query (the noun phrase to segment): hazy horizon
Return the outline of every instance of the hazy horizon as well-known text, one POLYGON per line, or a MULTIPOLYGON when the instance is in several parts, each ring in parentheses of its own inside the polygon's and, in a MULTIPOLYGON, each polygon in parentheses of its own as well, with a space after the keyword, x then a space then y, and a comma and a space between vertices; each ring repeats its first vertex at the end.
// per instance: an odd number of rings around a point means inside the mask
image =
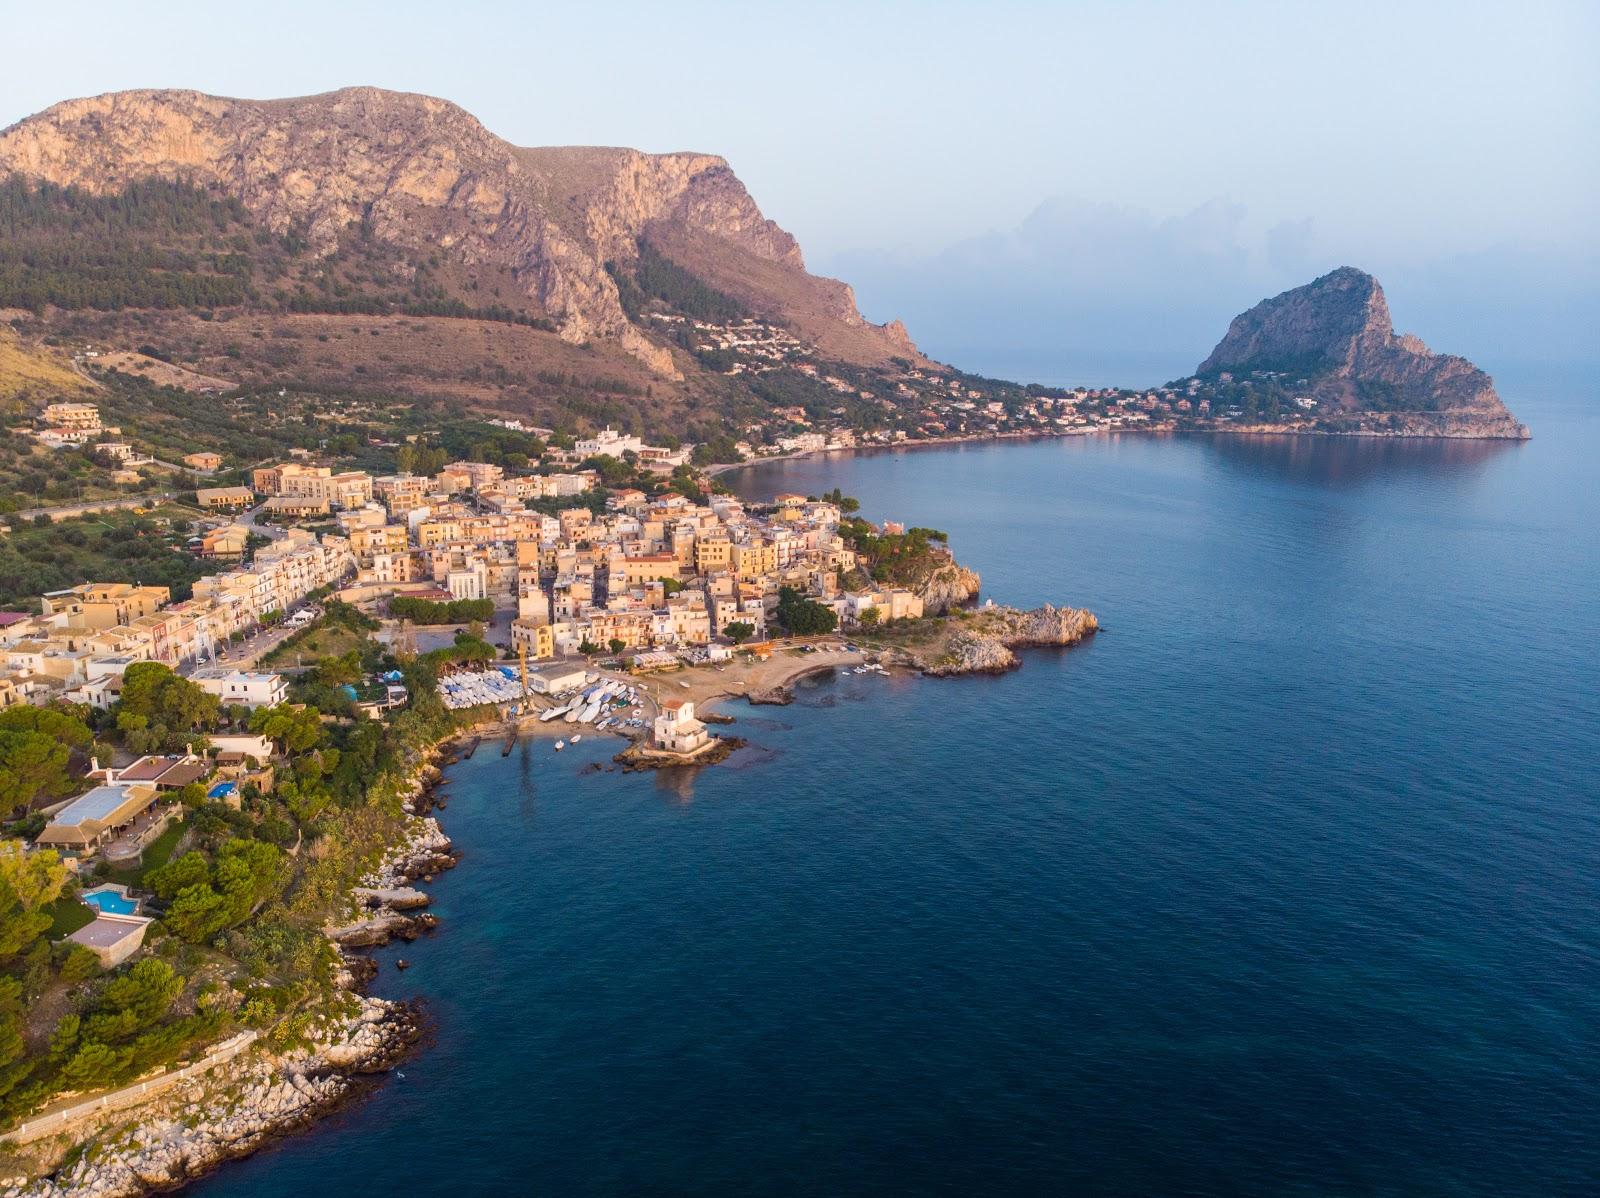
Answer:
POLYGON ((1155 382, 1193 367, 1242 308, 1343 263, 1371 271, 1385 286, 1398 328, 1485 365, 1600 360, 1592 331, 1600 321, 1600 83, 1589 65, 1600 40, 1597 6, 1548 0, 1508 13, 1490 4, 1345 5, 1315 13, 1253 0, 1203 12, 1180 4, 816 5, 806 16, 713 3, 537 8, 501 3, 316 6, 297 0, 216 22, 211 8, 186 0, 149 14, 107 3, 18 11, 9 20, 16 44, 35 47, 0 80, 0 126, 72 97, 135 87, 179 87, 262 99, 364 84, 429 93, 458 103, 515 144, 619 144, 654 151, 693 149, 725 155, 766 213, 798 237, 812 269, 850 282, 870 319, 902 318, 924 351, 977 372, 1018 372, 1048 382, 1155 382))

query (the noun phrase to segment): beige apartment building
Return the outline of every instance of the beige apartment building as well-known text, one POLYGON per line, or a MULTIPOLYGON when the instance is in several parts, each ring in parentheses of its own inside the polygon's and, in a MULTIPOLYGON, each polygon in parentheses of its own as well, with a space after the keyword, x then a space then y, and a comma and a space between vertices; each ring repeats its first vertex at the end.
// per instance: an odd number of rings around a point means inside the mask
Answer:
POLYGON ((201 507, 207 509, 230 508, 241 508, 249 506, 254 500, 254 494, 251 489, 243 486, 202 488, 196 489, 196 498, 201 507))
POLYGON ((78 587, 44 595, 41 600, 43 616, 61 616, 65 627, 74 629, 99 630, 130 624, 142 617, 153 614, 170 601, 170 591, 167 587, 137 585, 121 583, 88 583, 78 587))
POLYGON ((41 422, 48 427, 63 428, 92 432, 100 430, 102 426, 98 407, 94 404, 74 402, 61 402, 47 405, 40 415, 41 422))
POLYGON ((349 471, 336 474, 328 467, 288 463, 254 470, 251 478, 255 490, 271 496, 319 501, 331 508, 349 509, 362 507, 373 500, 373 479, 362 471, 349 471))

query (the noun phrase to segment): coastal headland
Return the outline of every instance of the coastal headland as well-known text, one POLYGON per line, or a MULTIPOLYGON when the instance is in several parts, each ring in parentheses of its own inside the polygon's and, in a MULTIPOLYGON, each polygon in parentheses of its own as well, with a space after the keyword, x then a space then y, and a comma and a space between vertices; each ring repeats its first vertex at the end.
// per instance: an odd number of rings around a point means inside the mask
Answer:
MULTIPOLYGON (((299 682, 310 696, 352 668, 350 653, 405 679, 406 706, 367 717, 348 709, 333 718, 345 745, 364 719, 391 740, 401 771, 350 789, 350 801, 367 810, 364 866, 339 875, 316 902, 321 960, 331 962, 321 1005, 286 1020, 243 1007, 220 1025, 233 1034, 212 1044, 200 1039, 174 1062, 104 1088, 65 1089, 12 1128, 2 1150, 11 1174, 3 1198, 124 1198, 173 1189, 308 1123, 364 1091, 365 1079, 392 1069, 420 1040, 425 1015, 416 1005, 364 994, 379 967, 366 950, 443 930, 424 887, 457 860, 437 814, 449 804, 439 786, 450 763, 489 744, 510 750, 516 740, 615 736, 627 742, 613 760, 626 771, 715 765, 745 747, 731 703, 785 704, 812 674, 909 672, 934 677, 999 673, 1019 667, 1019 649, 1080 644, 1100 627, 1092 612, 1048 605, 1027 611, 978 602, 980 578, 952 556, 943 532, 869 523, 854 516, 855 502, 839 495, 833 502, 789 499, 754 517, 759 528, 809 527, 826 565, 809 597, 778 570, 749 577, 749 619, 763 618, 753 587, 767 590, 766 636, 750 644, 724 634, 705 646, 630 654, 568 653, 547 667, 548 676, 583 679, 556 695, 536 695, 524 686, 513 700, 458 708, 447 697, 517 691, 514 664, 493 668, 498 687, 480 692, 451 680, 482 670, 499 650, 465 629, 428 650, 376 638, 383 621, 338 604, 285 653, 323 644, 299 682), (595 688, 626 719, 540 720, 539 715, 595 688), (660 742, 662 717, 698 709, 702 721, 688 745, 660 742)), ((326 723, 306 724, 287 707, 258 725, 283 739, 288 769, 297 743, 326 753, 326 723)), ((325 846, 301 857, 305 833, 290 838, 284 876, 301 879, 325 846)), ((288 776, 310 786, 318 775, 309 768, 288 776)))

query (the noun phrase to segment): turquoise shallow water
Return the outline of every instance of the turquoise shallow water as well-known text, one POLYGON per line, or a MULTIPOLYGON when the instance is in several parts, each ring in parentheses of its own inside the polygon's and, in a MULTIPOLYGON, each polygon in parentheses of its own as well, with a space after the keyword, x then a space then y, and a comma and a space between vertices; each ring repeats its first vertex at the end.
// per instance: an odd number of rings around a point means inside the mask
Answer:
POLYGON ((613 747, 594 737, 556 757, 544 746, 479 755, 451 771, 446 827, 467 856, 434 890, 444 930, 403 950, 413 969, 383 974, 382 992, 424 996, 436 1027, 431 1047, 352 1111, 196 1187, 207 1194, 711 1193, 1544 1194, 1592 1192, 1600 1171, 1600 701, 1600 501, 1592 466, 1600 441, 1594 395, 1573 386, 1511 396, 1539 439, 1527 445, 1135 438, 955 448, 771 465, 737 477, 753 493, 843 486, 873 515, 940 526, 1003 602, 1073 601, 1099 611, 1107 630, 1084 649, 1029 653, 1022 671, 995 680, 821 679, 789 709, 730 708, 755 748, 698 775, 579 774, 613 747))

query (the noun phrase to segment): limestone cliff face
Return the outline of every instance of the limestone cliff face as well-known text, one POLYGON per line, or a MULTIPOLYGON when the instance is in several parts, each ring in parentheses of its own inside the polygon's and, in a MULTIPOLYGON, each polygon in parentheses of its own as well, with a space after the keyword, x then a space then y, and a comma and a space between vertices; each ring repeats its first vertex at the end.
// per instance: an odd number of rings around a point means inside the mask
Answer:
MULTIPOLYGON (((0 132, 0 171, 105 193, 150 176, 184 180, 234 196, 274 233, 301 232, 320 253, 334 251, 342 233, 364 221, 379 240, 414 254, 442 254, 458 265, 508 271, 532 308, 554 319, 566 340, 615 339, 665 373, 672 370, 670 356, 627 321, 605 263, 634 257, 640 236, 653 227, 666 227, 769 267, 777 279, 815 285, 793 237, 765 217, 723 159, 711 155, 596 148, 519 149, 492 134, 462 108, 438 99, 371 88, 352 88, 320 96, 270 101, 236 100, 177 90, 130 91, 67 101, 0 132)), ((880 333, 883 353, 904 352, 904 329, 866 325, 847 297, 832 319, 880 333)))
POLYGON ((945 645, 941 654, 929 661, 911 660, 926 673, 937 676, 1002 673, 1021 664, 1014 651, 1021 648, 1066 647, 1079 644, 1095 635, 1099 628, 1096 616, 1087 610, 1046 605, 1026 611, 1000 605, 982 608, 971 624, 956 632, 945 645))
POLYGON ((1326 406, 1352 412, 1374 407, 1394 417, 1398 431, 1442 435, 1526 438, 1527 430, 1515 421, 1495 391, 1491 377, 1462 357, 1434 354, 1416 336, 1395 334, 1383 290, 1373 276, 1344 266, 1309 283, 1266 300, 1233 319, 1225 336, 1197 370, 1198 375, 1266 369, 1302 373, 1310 380, 1310 390, 1326 406))
POLYGON ((945 614, 953 609, 969 605, 977 600, 981 585, 981 579, 978 573, 952 561, 934 570, 918 589, 918 595, 923 601, 926 614, 945 614))

